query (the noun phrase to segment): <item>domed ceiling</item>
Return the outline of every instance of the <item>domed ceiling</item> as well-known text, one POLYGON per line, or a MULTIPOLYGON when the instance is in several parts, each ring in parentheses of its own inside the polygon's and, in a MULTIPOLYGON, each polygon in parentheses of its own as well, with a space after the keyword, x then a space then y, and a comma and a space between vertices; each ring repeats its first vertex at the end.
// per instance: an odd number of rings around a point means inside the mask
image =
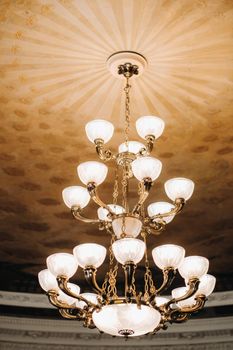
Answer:
MULTIPOLYGON (((233 271, 232 248, 232 155, 233 49, 233 2, 226 0, 183 0, 175 1, 157 0, 67 0, 53 1, 3 0, 0 4, 0 66, 1 86, 0 95, 1 129, 0 133, 1 187, 0 213, 1 241, 0 255, 7 277, 1 287, 7 289, 7 283, 21 274, 27 279, 33 278, 44 265, 46 256, 59 250, 70 252, 75 245, 84 242, 95 242, 107 245, 107 236, 93 225, 82 224, 74 221, 61 199, 61 192, 64 187, 80 183, 75 168, 80 162, 97 159, 93 145, 86 139, 84 127, 88 121, 97 118, 104 118, 115 124, 115 135, 109 144, 114 151, 123 140, 124 110, 123 80, 112 77, 106 67, 106 59, 116 51, 129 50, 139 52, 147 58, 148 66, 142 76, 132 79, 131 124, 130 139, 140 140, 135 131, 135 121, 140 115, 159 115, 166 123, 164 134, 157 141, 153 155, 163 162, 162 174, 155 184, 148 202, 166 200, 162 184, 169 178, 179 176, 191 178, 196 184, 195 192, 181 215, 174 220, 161 235, 150 238, 150 248, 166 242, 179 244, 185 247, 188 254, 204 255, 210 259, 211 266, 210 271, 218 277, 217 289, 231 288, 227 284, 233 271)), ((107 202, 111 202, 114 169, 113 164, 109 164, 109 176, 101 188, 102 198, 107 202)), ((86 211, 86 216, 95 217, 97 208, 93 204, 86 211)), ((137 190, 132 186, 130 192, 132 201, 136 201, 137 190)), ((108 268, 106 262, 103 272, 108 268)), ((80 270, 78 277, 83 278, 80 270)))

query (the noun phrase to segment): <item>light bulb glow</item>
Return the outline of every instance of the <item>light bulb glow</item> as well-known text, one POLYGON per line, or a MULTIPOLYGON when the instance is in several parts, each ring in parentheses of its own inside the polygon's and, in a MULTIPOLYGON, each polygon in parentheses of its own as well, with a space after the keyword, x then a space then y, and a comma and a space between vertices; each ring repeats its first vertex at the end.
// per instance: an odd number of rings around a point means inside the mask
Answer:
POLYGON ((104 143, 106 143, 112 138, 114 130, 114 128, 113 124, 106 120, 101 119, 97 119, 91 121, 86 124, 85 129, 88 138, 93 144, 95 140, 99 139, 103 140, 104 143))
MULTIPOLYGON (((176 207, 172 204, 168 202, 156 202, 151 204, 150 204, 147 209, 148 211, 148 215, 151 217, 159 214, 163 214, 169 212, 176 207)), ((164 217, 161 219, 167 223, 171 222, 175 216, 176 215, 169 215, 171 216, 164 217)), ((155 219, 156 222, 160 221, 160 219, 155 219)))
POLYGON ((164 185, 166 194, 171 200, 176 201, 174 200, 178 198, 182 198, 187 201, 192 196, 194 189, 195 185, 193 181, 189 179, 185 178, 174 178, 167 180, 164 185))
MULTIPOLYGON (((108 217, 109 211, 107 209, 100 207, 99 209, 98 207, 97 213, 99 220, 111 222, 109 221, 112 221, 110 217, 108 217)), ((117 215, 119 214, 123 214, 125 211, 125 209, 121 206, 113 204, 109 204, 107 205, 111 210, 111 211, 117 215)))
POLYGON ((189 257, 185 257, 182 263, 179 267, 178 269, 180 274, 183 278, 188 280, 192 278, 200 278, 207 273, 209 266, 209 261, 205 257, 197 256, 187 256, 189 257))
POLYGON ((105 179, 107 175, 108 171, 108 169, 106 165, 102 163, 95 161, 89 161, 87 162, 81 163, 77 168, 78 175, 81 181, 86 185, 91 182, 95 183, 96 185, 100 185, 105 179))
POLYGON ((167 245, 162 245, 157 247, 152 250, 152 256, 155 263, 160 269, 165 269, 171 267, 169 268, 177 269, 182 263, 184 259, 185 254, 185 250, 181 246, 170 244, 165 244, 167 245))
POLYGON ((112 249, 115 257, 117 261, 124 265, 128 262, 132 262, 136 264, 143 258, 145 251, 146 247, 144 242, 138 239, 132 238, 124 238, 115 241, 112 246, 112 249))
POLYGON ((160 321, 161 317, 160 313, 156 310, 148 306, 142 305, 139 309, 136 304, 117 304, 113 305, 108 305, 104 306, 99 312, 94 311, 93 316, 93 320, 97 328, 104 332, 114 336, 120 336, 126 330, 130 330, 131 332, 130 336, 137 336, 141 335, 146 334, 152 331, 156 328, 160 321))
POLYGON ((105 247, 101 245, 93 243, 85 243, 77 246, 73 249, 73 253, 76 258, 78 263, 82 268, 89 267, 94 266, 92 267, 98 268, 103 262, 106 256, 106 252, 107 252, 105 247))
POLYGON ((123 143, 119 146, 118 151, 120 153, 124 152, 128 152, 132 153, 137 154, 139 153, 141 149, 145 148, 145 145, 137 141, 128 141, 128 145, 127 146, 126 142, 123 143))
POLYGON ((44 269, 38 273, 38 277, 39 283, 42 289, 47 292, 51 290, 58 291, 59 289, 56 278, 55 277, 48 269, 44 269))
POLYGON ((146 136, 153 135, 156 139, 162 135, 165 125, 164 121, 160 118, 155 116, 142 116, 144 117, 140 117, 136 122, 136 128, 139 135, 141 137, 145 140, 146 136))
MULTIPOLYGON (((142 226, 142 222, 138 219, 134 217, 126 216, 124 219, 124 223, 125 229, 124 229, 126 237, 130 237, 134 238, 138 236, 140 234, 142 226)), ((123 217, 118 217, 112 221, 112 226, 114 233, 118 239, 121 238, 122 231, 123 225, 123 217)))
POLYGON ((88 205, 88 204, 90 200, 90 196, 86 188, 85 188, 81 186, 72 186, 65 188, 62 192, 62 194, 63 200, 67 207, 71 208, 71 207, 75 205, 81 207, 79 208, 83 208, 88 205))
POLYGON ((162 164, 161 161, 153 157, 140 157, 138 158, 132 162, 132 170, 135 177, 140 181, 141 181, 145 178, 151 178, 152 181, 156 180, 159 176, 161 172, 162 168, 162 164))
POLYGON ((56 253, 49 256, 46 261, 47 262, 47 266, 49 270, 55 277, 60 276, 65 276, 68 278, 72 277, 75 273, 78 267, 78 265, 77 261, 73 255, 72 254, 64 253, 56 253))

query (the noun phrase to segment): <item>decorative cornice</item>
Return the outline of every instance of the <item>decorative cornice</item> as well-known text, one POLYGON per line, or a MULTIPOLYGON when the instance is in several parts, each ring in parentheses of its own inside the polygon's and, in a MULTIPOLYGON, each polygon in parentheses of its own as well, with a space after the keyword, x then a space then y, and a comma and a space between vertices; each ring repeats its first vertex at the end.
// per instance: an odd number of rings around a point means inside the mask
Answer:
MULTIPOLYGON (((0 291, 0 305, 17 306, 23 307, 44 308, 54 308, 48 301, 47 297, 43 294, 27 293, 12 292, 4 291, 0 291)), ((209 297, 205 307, 213 307, 218 306, 233 305, 233 291, 227 291, 225 292, 220 292, 214 293, 209 297)))

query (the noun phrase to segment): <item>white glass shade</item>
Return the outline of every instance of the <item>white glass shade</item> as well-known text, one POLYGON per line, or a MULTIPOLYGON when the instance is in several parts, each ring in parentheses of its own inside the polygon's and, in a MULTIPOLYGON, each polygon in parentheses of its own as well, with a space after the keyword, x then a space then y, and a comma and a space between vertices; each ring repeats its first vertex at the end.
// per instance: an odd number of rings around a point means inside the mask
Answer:
MULTIPOLYGON (((163 214, 171 211, 175 206, 172 204, 168 202, 157 202, 150 204, 147 209, 148 211, 148 215, 151 217, 159 214, 163 214)), ((171 215, 171 216, 164 217, 161 219, 167 223, 168 223, 172 221, 175 215, 171 215)), ((159 221, 159 219, 155 219, 155 221, 159 221)))
POLYGON ((44 269, 38 273, 38 277, 39 283, 42 289, 47 292, 50 290, 53 290, 58 291, 59 287, 58 286, 57 281, 55 277, 48 269, 44 269))
POLYGON ((165 244, 167 245, 162 245, 157 247, 152 250, 152 256, 155 263, 160 269, 164 269, 170 267, 177 269, 182 263, 184 259, 185 254, 185 250, 181 246, 170 244, 165 244))
POLYGON ((142 116, 144 117, 140 117, 136 122, 136 129, 140 137, 144 138, 145 140, 146 136, 151 135, 155 136, 156 139, 162 135, 165 125, 164 121, 160 118, 155 116, 142 116))
MULTIPOLYGON (((59 289, 59 293, 58 300, 60 301, 69 304, 67 305, 71 305, 76 304, 77 299, 70 296, 66 294, 60 290, 59 289)), ((80 293, 80 287, 78 285, 71 283, 67 283, 68 288, 74 293, 77 295, 81 294, 80 293)))
MULTIPOLYGON (((191 307, 196 304, 195 297, 195 295, 193 295, 193 296, 182 301, 177 302, 177 305, 182 308, 191 307)), ((172 290, 172 297, 174 298, 178 298, 182 297, 187 293, 188 289, 187 287, 181 287, 172 290)))
MULTIPOLYGON (((108 216, 109 213, 107 209, 100 207, 99 209, 98 207, 97 213, 99 220, 106 221, 110 222, 112 220, 108 216)), ((108 204, 108 206, 112 211, 113 212, 118 215, 119 214, 121 214, 125 212, 125 209, 121 206, 113 204, 108 204)))
POLYGON ((204 294, 205 296, 209 296, 213 291, 215 287, 216 282, 216 278, 213 275, 207 274, 200 278, 200 283, 196 295, 204 294))
MULTIPOLYGON (((98 300, 97 299, 98 295, 94 293, 90 293, 86 292, 87 293, 81 293, 80 296, 81 296, 90 302, 91 302, 96 305, 98 304, 98 300)), ((82 301, 76 301, 76 306, 80 308, 84 308, 82 307, 86 306, 86 303, 82 301)))
POLYGON ((158 178, 160 174, 162 169, 162 165, 161 161, 155 158, 151 157, 142 157, 138 158, 132 162, 132 167, 133 175, 140 181, 141 181, 145 178, 151 178, 152 180, 153 181, 158 178))
POLYGON ((170 299, 169 299, 165 297, 155 297, 155 301, 157 306, 159 307, 167 303, 167 301, 168 303, 170 299))
POLYGON ((156 310, 148 306, 141 305, 140 310, 136 304, 117 304, 113 305, 106 305, 99 312, 94 311, 93 316, 93 321, 98 329, 102 331, 111 335, 116 336, 123 335, 124 331, 129 331, 133 333, 128 336, 139 336, 153 331, 158 325, 160 321, 161 317, 160 313, 156 310))
POLYGON ((110 140, 113 135, 114 129, 114 128, 113 124, 108 121, 100 119, 96 119, 91 121, 86 124, 85 129, 87 136, 90 141, 94 143, 95 140, 97 139, 101 139, 106 143, 110 140))
POLYGON ((167 195, 170 199, 174 201, 178 198, 182 198, 186 200, 186 201, 192 196, 194 189, 194 183, 192 180, 185 178, 172 178, 165 182, 164 187, 165 187, 165 191, 167 195))
MULTIPOLYGON (((213 291, 215 287, 216 282, 216 278, 212 275, 208 274, 204 274, 200 279, 200 283, 198 289, 196 293, 196 295, 204 294, 205 296, 209 296, 213 291)), ((188 284, 188 280, 186 280, 186 284, 188 284)))
POLYGON ((77 167, 77 169, 78 175, 81 181, 86 185, 91 182, 93 182, 97 185, 100 185, 105 179, 107 175, 108 169, 106 165, 102 163, 95 161, 90 161, 82 163, 77 167))
POLYGON ((145 251, 145 243, 142 241, 138 239, 130 238, 125 238, 117 240, 113 243, 112 247, 114 255, 117 261, 124 265, 124 264, 128 262, 132 262, 136 264, 143 258, 145 251))
POLYGON ((192 278, 200 278, 207 273, 209 266, 209 262, 207 258, 199 256, 189 256, 185 258, 184 259, 182 263, 179 267, 179 272, 182 277, 186 280, 187 279, 188 280, 192 278))
POLYGON ((86 244, 81 244, 77 246, 73 249, 73 253, 79 265, 83 268, 92 266, 96 268, 98 268, 103 262, 106 256, 106 248, 103 246, 98 244, 92 243, 84 243, 86 244))
POLYGON ((126 142, 123 143, 119 146, 118 151, 120 153, 124 152, 128 152, 136 154, 143 148, 145 148, 145 145, 137 141, 129 141, 128 144, 128 148, 126 142))
MULTIPOLYGON (((138 236, 141 231, 142 226, 142 222, 138 219, 133 217, 125 217, 125 223, 124 221, 125 229, 125 233, 127 237, 132 237, 134 238, 138 236)), ((112 221, 112 227, 115 234, 117 238, 121 238, 123 222, 123 218, 122 217, 118 217, 112 221)))
POLYGON ((63 275, 69 278, 73 276, 75 273, 78 267, 78 263, 74 256, 72 254, 64 253, 56 253, 49 256, 46 261, 47 262, 47 266, 49 270, 55 277, 63 275))
POLYGON ((62 194, 63 200, 67 207, 71 208, 72 206, 76 205, 82 208, 83 208, 88 205, 88 204, 90 200, 90 196, 86 188, 85 188, 81 186, 72 186, 65 188, 62 192, 62 194))

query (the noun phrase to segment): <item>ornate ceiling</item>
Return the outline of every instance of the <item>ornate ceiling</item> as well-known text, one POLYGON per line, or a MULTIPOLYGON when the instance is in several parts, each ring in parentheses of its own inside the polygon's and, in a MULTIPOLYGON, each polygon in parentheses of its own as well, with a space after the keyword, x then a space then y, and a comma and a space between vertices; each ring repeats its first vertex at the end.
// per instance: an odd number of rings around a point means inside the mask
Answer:
MULTIPOLYGON (((84 128, 86 122, 99 117, 109 119, 115 126, 115 134, 110 146, 116 150, 118 144, 122 142, 123 108, 122 80, 114 78, 106 69, 106 60, 112 53, 122 50, 133 50, 142 54, 148 59, 148 67, 142 76, 132 80, 132 118, 131 139, 139 139, 135 132, 134 122, 139 116, 148 114, 157 115, 164 119, 166 126, 163 136, 158 140, 153 154, 163 162, 162 174, 154 186, 150 201, 165 200, 163 182, 171 177, 182 176, 191 178, 196 184, 195 193, 182 214, 173 221, 164 233, 150 239, 150 248, 165 242, 179 244, 185 247, 188 254, 205 255, 211 260, 211 273, 228 279, 233 271, 232 248, 232 162, 233 42, 233 2, 226 0, 176 0, 88 0, 33 0, 4 1, 0 2, 0 73, 1 79, 0 102, 1 124, 0 136, 1 182, 0 220, 1 238, 0 256, 3 266, 13 266, 18 274, 27 273, 29 278, 43 268, 45 259, 50 254, 61 250, 69 252, 77 244, 90 241, 107 245, 106 235, 94 226, 75 223, 61 199, 61 192, 64 187, 79 183, 75 167, 82 161, 97 159, 93 145, 86 139, 84 128)), ((101 190, 104 200, 110 203, 114 168, 110 163, 110 173, 101 190)), ((95 217, 96 208, 93 204, 86 214, 95 217)), ((136 191, 132 185, 131 192, 132 200, 136 200, 136 191)))

